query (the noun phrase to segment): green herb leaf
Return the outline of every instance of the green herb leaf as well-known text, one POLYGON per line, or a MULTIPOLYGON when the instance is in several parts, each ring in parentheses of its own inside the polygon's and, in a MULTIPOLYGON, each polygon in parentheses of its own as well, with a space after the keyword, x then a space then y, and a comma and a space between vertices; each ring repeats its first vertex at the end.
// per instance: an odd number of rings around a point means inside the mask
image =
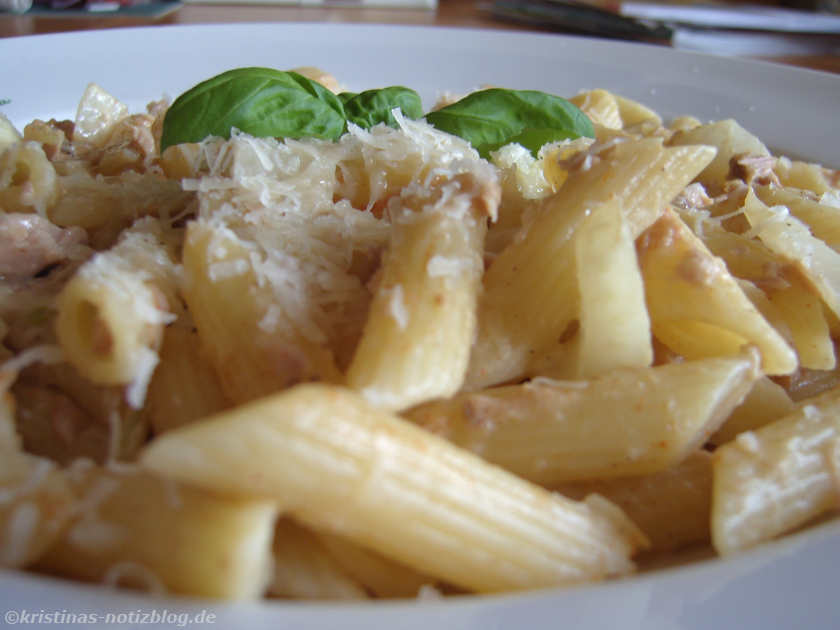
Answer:
POLYGON ((198 142, 209 136, 229 137, 232 128, 260 137, 317 138, 335 140, 345 132, 346 124, 342 102, 334 94, 316 82, 296 73, 256 67, 250 67, 227 71, 195 86, 177 98, 169 108, 164 119, 161 143, 161 151, 172 145, 187 142, 198 142))
POLYGON ((545 138, 547 142, 583 136, 594 137, 594 131, 591 121, 581 110, 565 99, 538 91, 493 88, 475 92, 452 104, 426 115, 427 122, 439 129, 467 140, 485 158, 494 150, 511 142, 520 142, 535 155, 542 144, 537 145, 545 138))
POLYGON ((358 96, 358 93, 352 92, 342 92, 337 95, 339 99, 344 106, 350 100, 358 96))
POLYGON ((348 121, 366 129, 383 122, 392 127, 396 128, 397 124, 392 114, 392 110, 397 108, 401 110, 404 116, 413 119, 422 118, 423 114, 422 102, 418 94, 414 90, 400 86, 393 86, 384 88, 365 91, 343 101, 345 113, 348 121))

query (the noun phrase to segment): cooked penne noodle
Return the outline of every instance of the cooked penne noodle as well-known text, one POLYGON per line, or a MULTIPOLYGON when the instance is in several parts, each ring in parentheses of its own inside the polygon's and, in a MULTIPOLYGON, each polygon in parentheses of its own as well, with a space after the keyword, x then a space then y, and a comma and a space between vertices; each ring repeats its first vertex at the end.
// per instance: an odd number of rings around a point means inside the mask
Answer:
POLYGON ((724 261, 730 273, 738 278, 741 288, 765 318, 795 349, 800 366, 813 369, 832 369, 836 360, 828 323, 819 299, 806 277, 791 262, 748 234, 741 234, 725 230, 718 219, 704 220, 697 212, 681 212, 682 216, 712 253, 724 261))
POLYGON ((124 234, 118 244, 107 252, 98 254, 82 266, 64 288, 58 298, 57 334, 66 357, 81 373, 95 383, 107 385, 128 385, 127 398, 132 407, 142 406, 147 386, 158 360, 157 351, 162 339, 163 327, 174 320, 179 309, 177 294, 177 277, 172 252, 165 242, 159 227, 153 220, 144 219, 124 234))
MULTIPOLYGON (((427 400, 454 394, 462 385, 475 335, 477 303, 483 269, 483 246, 488 212, 495 216, 498 190, 480 190, 489 184, 476 183, 477 191, 446 192, 446 187, 459 186, 458 181, 441 184, 440 199, 426 202, 432 207, 422 208, 403 207, 391 211, 391 239, 363 334, 347 372, 346 384, 383 409, 399 410, 427 400)), ((421 206, 423 198, 413 202, 421 206)))
POLYGON ((693 545, 708 543, 710 539, 710 524, 712 485, 712 456, 708 451, 697 450, 673 467, 648 475, 569 483, 551 488, 571 498, 581 499, 594 492, 619 505, 650 539, 652 553, 674 551, 693 545))
POLYGON ((658 217, 662 209, 713 157, 714 151, 707 147, 683 147, 665 150, 657 138, 620 143, 594 156, 592 164, 573 173, 556 194, 546 200, 541 211, 520 237, 498 256, 484 275, 484 289, 478 309, 479 333, 471 357, 466 383, 470 390, 517 379, 526 373, 529 360, 561 337, 578 314, 579 306, 575 288, 572 237, 591 207, 610 199, 622 204, 631 235, 634 239, 658 217))
POLYGON ((650 366, 653 356, 650 321, 645 302, 644 286, 636 257, 635 246, 624 218, 622 206, 613 200, 592 208, 574 236, 575 267, 580 304, 579 327, 576 335, 569 341, 548 349, 531 362, 530 372, 535 375, 542 375, 554 378, 589 378, 605 374, 614 369, 650 366))
POLYGON ((661 127, 662 123, 662 119, 654 110, 639 102, 617 94, 614 95, 619 111, 622 124, 622 128, 634 127, 643 123, 649 123, 656 127, 661 127))
POLYGON ((797 355, 780 334, 766 320, 747 297, 722 260, 712 255, 704 244, 672 210, 668 210, 639 240, 637 244, 653 334, 673 351, 687 358, 739 355, 745 345, 754 344, 761 352, 763 370, 769 374, 788 374, 797 367, 797 355))
POLYGON ((786 207, 780 206, 768 207, 750 190, 745 201, 744 211, 755 235, 770 249, 791 262, 812 284, 822 299, 835 316, 840 316, 840 254, 832 249, 824 242, 813 235, 804 223, 790 214, 786 207))
POLYGON ((314 533, 288 519, 282 519, 277 523, 272 551, 273 561, 273 569, 272 578, 267 590, 268 596, 309 600, 365 600, 369 597, 363 587, 346 574, 314 533))
POLYGON ((89 581, 98 581, 148 590, 223 599, 252 599, 262 596, 269 579, 271 542, 278 507, 271 501, 224 497, 193 488, 125 466, 112 470, 78 464, 67 472, 67 478, 78 498, 74 506, 76 517, 56 543, 50 546, 36 564, 39 570, 89 581))
POLYGON ((468 589, 481 592, 575 583, 626 573, 633 568, 629 557, 646 541, 620 511, 603 499, 578 503, 565 500, 497 468, 406 421, 373 407, 348 389, 324 385, 300 385, 289 390, 158 437, 141 456, 142 465, 162 475, 221 492, 279 498, 295 518, 318 529, 336 533, 424 573, 468 589))
MULTIPOLYGON (((258 398, 300 381, 316 379, 337 382, 341 377, 329 348, 301 337, 278 322, 265 322, 271 313, 272 289, 259 281, 251 263, 252 250, 230 230, 202 221, 195 221, 188 227, 183 254, 183 262, 186 274, 184 296, 194 320, 205 352, 216 371, 225 395, 233 403, 240 403, 258 398), (240 331, 250 331, 244 338, 240 331)), ((275 319, 282 317, 282 313, 276 313, 275 319)))
POLYGON ((55 224, 63 227, 74 226, 85 228, 89 233, 92 244, 99 250, 110 248, 118 239, 120 232, 129 227, 138 218, 148 216, 157 217, 164 221, 177 217, 184 213, 191 198, 190 193, 183 191, 178 182, 164 178, 157 174, 128 171, 118 177, 95 176, 83 171, 70 173, 60 177, 61 196, 49 210, 46 216, 55 224))
POLYGON ((615 95, 604 89, 595 89, 578 94, 568 99, 590 117, 593 123, 610 129, 620 129, 624 126, 615 95))
POLYGON ((47 158, 40 143, 30 141, 23 141, 10 144, 5 151, 0 147, 0 209, 6 212, 36 212, 44 216, 56 202, 60 194, 58 180, 54 166, 47 158))
POLYGON ((716 148, 715 158, 697 175, 697 180, 709 190, 716 193, 723 190, 725 182, 733 177, 731 171, 733 159, 741 156, 760 157, 770 157, 770 152, 760 140, 734 120, 726 119, 695 127, 688 130, 676 132, 669 140, 669 144, 673 146, 694 145, 706 145, 716 148))
POLYGON ((150 382, 143 412, 154 434, 158 434, 201 419, 226 408, 230 405, 223 393, 216 371, 206 358, 195 330, 180 323, 166 327, 160 352, 160 361, 150 382))
POLYGON ((335 535, 320 533, 319 538, 322 544, 333 559, 342 569, 348 575, 377 597, 384 598, 416 598, 423 588, 435 585, 435 580, 417 571, 335 535))
POLYGON ((792 160, 781 155, 773 166, 773 171, 782 185, 809 191, 817 195, 822 195, 837 190, 836 179, 833 186, 829 178, 831 173, 830 169, 820 165, 799 160, 792 160))
POLYGON ((421 426, 525 478, 546 485, 578 480, 652 474, 674 465, 703 444, 747 394, 759 375, 756 352, 740 358, 699 360, 648 368, 617 370, 594 380, 566 382, 536 379, 525 384, 486 389, 427 404, 408 411, 407 416, 421 426))
POLYGON ((0 113, 0 154, 22 139, 22 135, 12 124, 4 114, 0 113))
POLYGON ((818 397, 801 402, 793 412, 774 422, 756 430, 742 433, 733 441, 721 446, 715 453, 713 467, 714 483, 712 510, 712 542, 718 552, 725 555, 746 549, 790 531, 827 512, 836 509, 840 503, 838 492, 840 461, 840 393, 834 390, 818 397))
POLYGON ((794 408, 794 402, 783 387, 766 376, 762 376, 753 384, 752 388, 741 404, 737 406, 727 418, 721 427, 710 437, 709 442, 713 445, 720 445, 735 439, 737 435, 745 431, 757 429, 791 413, 794 408))
POLYGON ((0 458, 0 568, 21 568, 30 566, 42 556, 59 538, 72 519, 75 496, 60 469, 50 460, 15 451, 7 451, 0 458))
POLYGON ((128 107, 96 83, 89 83, 86 88, 78 104, 74 121, 73 139, 86 141, 96 145, 101 145, 105 144, 117 123, 129 115, 128 107))
POLYGON ((823 241, 836 251, 840 251, 840 209, 835 205, 821 202, 822 197, 818 197, 810 191, 784 187, 766 185, 754 187, 756 196, 764 203, 769 206, 785 206, 792 215, 806 224, 813 235, 823 241))

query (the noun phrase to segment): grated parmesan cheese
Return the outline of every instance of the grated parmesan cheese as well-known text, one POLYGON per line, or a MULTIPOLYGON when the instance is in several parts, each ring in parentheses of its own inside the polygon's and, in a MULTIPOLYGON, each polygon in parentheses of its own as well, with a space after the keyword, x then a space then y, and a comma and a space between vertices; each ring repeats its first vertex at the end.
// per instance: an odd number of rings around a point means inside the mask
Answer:
MULTIPOLYGON (((366 130, 353 126, 337 143, 310 139, 281 141, 234 132, 229 140, 210 139, 200 144, 198 162, 209 170, 202 178, 184 181, 185 188, 197 191, 198 219, 220 237, 210 248, 219 259, 209 261, 211 279, 218 281, 236 274, 253 273, 263 314, 258 324, 261 330, 318 344, 359 336, 371 295, 365 275, 354 272, 355 260, 376 260, 387 247, 390 232, 389 215, 379 216, 372 211, 376 205, 401 207, 411 199, 410 207, 439 204, 442 196, 453 200, 449 211, 467 217, 471 208, 464 188, 476 181, 497 180, 497 169, 481 159, 467 141, 441 132, 422 121, 411 121, 396 113, 399 130, 382 125, 366 130), (231 254, 223 242, 248 255, 231 254), (476 179, 457 177, 468 173, 476 179)), ((444 261, 434 261, 431 273, 453 274, 444 261)), ((394 309, 399 322, 403 321, 397 295, 394 309)))
POLYGON ((470 272, 475 268, 475 263, 473 259, 464 257, 458 258, 454 258, 438 255, 429 259, 427 266, 427 274, 431 277, 457 277, 464 273, 470 272))
POLYGON ((406 307, 404 300, 402 285, 396 285, 389 290, 390 295, 389 304, 389 313, 396 322, 401 330, 406 330, 409 320, 409 313, 406 307))

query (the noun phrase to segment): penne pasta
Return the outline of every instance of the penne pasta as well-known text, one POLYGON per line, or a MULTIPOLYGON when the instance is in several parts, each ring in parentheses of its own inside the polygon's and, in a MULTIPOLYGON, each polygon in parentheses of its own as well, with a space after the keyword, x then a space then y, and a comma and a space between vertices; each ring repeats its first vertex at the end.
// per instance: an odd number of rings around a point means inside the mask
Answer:
POLYGON ((665 150, 657 138, 622 142, 593 156, 593 166, 574 172, 553 197, 547 198, 541 211, 520 237, 498 256, 484 275, 484 289, 478 308, 479 332, 471 357, 465 387, 476 389, 521 378, 526 373, 528 360, 561 337, 578 314, 579 306, 575 288, 572 236, 591 207, 611 198, 622 205, 631 236, 635 238, 657 218, 662 209, 712 158, 713 150, 706 147, 685 147, 665 150))
POLYGON ((377 409, 349 390, 327 385, 302 385, 155 439, 141 457, 142 466, 161 475, 213 490, 251 496, 281 497, 293 516, 312 527, 340 535, 424 573, 468 589, 485 592, 590 581, 632 570, 631 554, 646 543, 622 512, 602 499, 581 503, 565 500, 509 474, 399 418, 377 409))
POLYGON ((272 551, 273 559, 273 575, 267 591, 271 597, 290 598, 308 600, 361 600, 369 598, 366 591, 344 571, 314 533, 288 519, 281 519, 276 526, 272 551))
MULTIPOLYGON (((482 259, 488 214, 495 215, 499 192, 481 183, 472 184, 479 191, 447 192, 446 188, 460 186, 457 181, 440 186, 441 198, 425 208, 402 207, 391 211, 391 239, 363 334, 347 372, 346 383, 374 404, 386 409, 399 410, 427 400, 454 394, 462 385, 475 335, 477 303, 483 267, 482 259)), ((413 201, 419 205, 423 198, 413 201)))
POLYGON ((435 580, 404 565, 394 561, 336 535, 320 533, 319 540, 333 559, 347 575, 351 576, 368 591, 381 598, 406 598, 417 597, 423 588, 435 584, 435 580))
POLYGON ((669 210, 638 240, 637 247, 653 334, 674 352, 687 358, 738 355, 746 344, 754 344, 761 352, 763 370, 769 374, 788 374, 797 367, 797 355, 781 335, 769 324, 744 293, 721 259, 716 258, 673 211, 669 210))
POLYGON ((0 568, 20 568, 32 566, 60 537, 73 518, 75 497, 61 470, 50 460, 15 451, 6 451, 0 459, 0 568))
MULTIPOLYGON (((748 233, 742 234, 725 230, 717 219, 705 220, 696 212, 684 212, 680 214, 713 255, 722 258, 731 274, 739 279, 739 283, 745 294, 764 317, 794 349, 800 366, 812 369, 831 369, 835 363, 835 354, 827 320, 818 296, 807 279, 790 260, 778 254, 748 233)), ((744 218, 739 207, 738 216, 744 218)))
POLYGON ((744 212, 756 236, 770 249, 793 264, 809 281, 825 304, 835 316, 840 316, 840 259, 840 254, 829 247, 825 242, 814 236, 803 222, 789 214, 785 207, 767 207, 751 190, 744 204, 744 212))
POLYGON ((794 408, 794 402, 783 387, 766 376, 762 376, 753 385, 750 391, 741 403, 731 413, 720 428, 709 439, 710 444, 719 445, 732 441, 742 432, 757 429, 778 419, 792 412, 794 408))
POLYGON ((560 378, 590 378, 605 374, 614 369, 649 366, 653 358, 650 321, 645 300, 643 281, 636 257, 636 252, 620 205, 612 201, 593 208, 574 237, 575 267, 580 308, 578 329, 572 339, 549 348, 531 362, 530 370, 532 374, 560 378))
POLYGON ((734 176, 730 171, 733 159, 742 156, 765 158, 770 156, 769 150, 758 138, 744 128, 735 120, 727 119, 710 123, 674 133, 668 143, 673 146, 694 145, 706 145, 716 148, 715 158, 697 175, 697 180, 709 190, 716 193, 723 190, 725 182, 734 176))
POLYGON ((142 406, 147 386, 158 360, 157 352, 161 342, 164 325, 173 321, 179 309, 176 272, 171 250, 166 245, 159 227, 151 220, 142 220, 131 230, 127 231, 114 248, 91 259, 80 268, 59 295, 56 327, 58 338, 67 359, 84 375, 95 383, 106 385, 127 385, 127 399, 134 408, 142 406))
POLYGON ((712 541, 716 551, 725 555, 746 549, 790 531, 827 512, 838 508, 838 471, 840 467, 840 425, 838 411, 840 397, 835 390, 800 403, 791 413, 759 429, 742 433, 733 441, 720 447, 715 453, 713 466, 712 541))
POLYGON ((589 381, 554 381, 538 378, 521 385, 505 386, 462 394, 447 400, 431 402, 408 411, 406 416, 423 427, 524 478, 549 486, 569 481, 611 478, 655 473, 676 464, 700 447, 742 400, 759 376, 756 352, 740 358, 696 360, 650 368, 618 370, 589 381))
POLYGON ((571 498, 580 499, 592 493, 600 494, 620 506, 648 537, 651 542, 650 553, 672 552, 694 545, 708 544, 710 537, 711 500, 712 494, 712 454, 703 450, 696 450, 676 465, 662 471, 648 475, 568 483, 552 488, 571 498))
POLYGON ((73 121, 32 121, 20 132, 0 116, 0 566, 159 594, 228 600, 374 600, 508 592, 599 582, 686 560, 688 550, 730 555, 812 523, 838 507, 840 384, 835 341, 840 338, 840 172, 774 154, 739 122, 682 116, 666 122, 645 104, 596 88, 566 100, 531 90, 480 89, 462 101, 445 95, 434 115, 421 116, 415 93, 401 86, 350 94, 319 68, 299 67, 300 74, 257 68, 233 69, 169 103, 158 100, 137 114, 96 84, 88 85, 73 121), (244 84, 251 87, 238 125, 201 128, 244 84), (246 120, 279 93, 296 93, 303 113, 246 120), (197 118, 190 110, 206 89, 220 97, 197 118))
POLYGON ((36 566, 40 571, 145 590, 160 594, 167 592, 204 597, 241 600, 261 597, 268 582, 270 567, 270 547, 277 510, 275 502, 224 497, 179 484, 130 467, 106 469, 78 464, 67 472, 67 479, 78 498, 74 505, 75 518, 59 539, 40 556, 36 566))
POLYGON ((4 150, 0 147, 0 207, 6 212, 36 212, 44 217, 57 200, 60 193, 58 179, 54 166, 47 158, 41 145, 33 141, 22 141, 12 143, 4 150))
POLYGON ((224 394, 232 403, 240 403, 258 398, 298 382, 316 379, 331 381, 340 381, 340 374, 331 351, 321 344, 299 336, 283 325, 282 314, 269 310, 273 300, 272 289, 259 281, 251 263, 252 249, 231 231, 202 221, 196 221, 189 226, 184 244, 183 261, 186 274, 184 296, 195 322, 203 349, 217 373, 224 394), (249 330, 251 334, 244 339, 238 331, 249 330))
POLYGON ((143 415, 149 424, 153 433, 158 434, 201 419, 226 408, 230 405, 223 393, 217 373, 206 359, 196 331, 180 323, 166 327, 160 351, 160 361, 149 384, 143 415))

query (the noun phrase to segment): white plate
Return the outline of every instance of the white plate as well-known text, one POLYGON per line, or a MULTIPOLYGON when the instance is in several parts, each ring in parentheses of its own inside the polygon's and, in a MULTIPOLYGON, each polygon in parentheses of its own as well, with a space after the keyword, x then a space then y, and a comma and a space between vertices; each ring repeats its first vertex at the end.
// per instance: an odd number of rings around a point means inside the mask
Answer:
POLYGON ((239 24, 233 25, 171 26, 0 39, 0 97, 13 99, 2 110, 18 125, 36 117, 71 116, 85 84, 92 80, 136 108, 165 94, 174 97, 198 81, 226 69, 250 64, 281 68, 314 64, 330 71, 352 90, 399 84, 415 88, 429 104, 441 91, 460 91, 487 84, 524 89, 538 89, 568 96, 586 88, 603 87, 654 106, 665 118, 690 113, 703 120, 734 117, 773 148, 837 167, 840 163, 836 117, 840 76, 769 64, 734 60, 641 45, 556 35, 392 26, 317 24, 239 24))
MULTIPOLYGON (((602 87, 649 104, 666 118, 689 113, 703 120, 734 117, 778 151, 840 168, 837 116, 840 77, 768 64, 673 51, 657 47, 555 35, 389 26, 314 24, 241 24, 192 27, 173 26, 0 39, 0 97, 12 100, 1 109, 18 127, 34 118, 71 118, 86 83, 95 81, 136 110, 165 94, 173 97, 203 79, 235 66, 258 65, 282 68, 314 64, 332 72, 352 90, 400 84, 415 88, 429 105, 443 91, 461 92, 483 84, 547 91, 568 96, 587 88, 602 87)), ((840 523, 832 522, 728 560, 713 560, 596 586, 491 597, 473 597, 434 602, 363 605, 260 604, 231 606, 203 602, 165 601, 15 573, 0 573, 4 604, 30 613, 74 615, 106 612, 150 615, 198 614, 205 609, 216 615, 215 627, 280 628, 526 628, 540 626, 585 630, 615 627, 651 630, 708 628, 831 628, 840 618, 835 567, 840 566, 840 523)))

